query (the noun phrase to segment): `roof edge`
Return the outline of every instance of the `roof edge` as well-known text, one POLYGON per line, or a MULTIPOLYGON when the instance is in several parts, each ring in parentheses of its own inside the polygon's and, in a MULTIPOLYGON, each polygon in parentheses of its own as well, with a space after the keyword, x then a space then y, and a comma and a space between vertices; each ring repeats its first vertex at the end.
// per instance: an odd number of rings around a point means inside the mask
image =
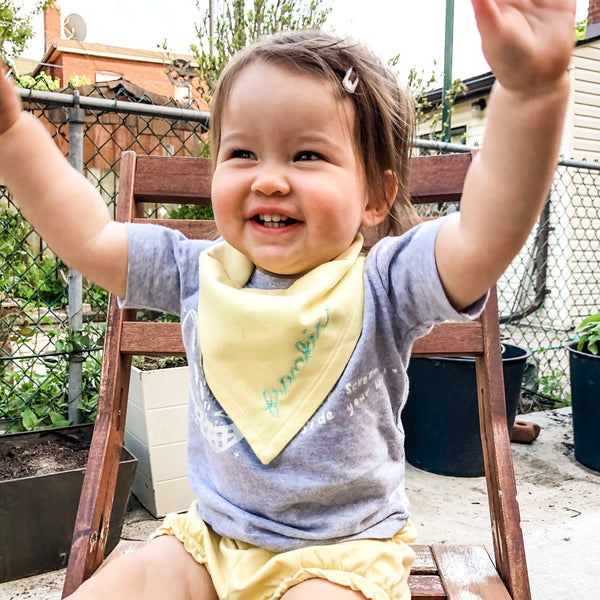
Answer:
MULTIPOLYGON (((492 72, 488 72, 462 80, 462 82, 468 89, 458 93, 455 98, 455 103, 466 101, 472 98, 490 93, 492 87, 496 79, 492 72)), ((422 96, 428 103, 435 106, 441 103, 442 99, 442 88, 438 88, 428 92, 422 96)))

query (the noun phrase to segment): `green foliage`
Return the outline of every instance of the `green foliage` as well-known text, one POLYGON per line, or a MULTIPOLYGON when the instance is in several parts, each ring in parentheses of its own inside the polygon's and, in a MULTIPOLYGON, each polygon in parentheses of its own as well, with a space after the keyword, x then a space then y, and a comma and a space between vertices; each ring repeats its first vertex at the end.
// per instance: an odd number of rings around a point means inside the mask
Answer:
POLYGON ((173 219, 185 219, 208 220, 214 219, 213 211, 211 206, 201 205, 189 205, 181 205, 175 208, 169 210, 169 217, 173 219))
POLYGON ((92 84, 92 80, 88 77, 84 75, 72 74, 68 82, 68 85, 74 88, 92 84))
POLYGON ((20 56, 26 47, 29 40, 33 38, 34 34, 31 24, 31 20, 34 15, 38 14, 51 5, 52 0, 39 0, 31 12, 24 12, 23 7, 10 0, 0 0, 0 58, 6 62, 10 56, 20 56))
POLYGON ((66 296, 64 292, 64 284, 58 273, 62 265, 54 256, 39 256, 32 258, 25 248, 26 242, 32 231, 29 225, 18 212, 14 212, 6 207, 0 207, 0 295, 35 303, 40 303, 48 307, 60 306, 66 304, 66 296))
MULTIPOLYGON (((55 91, 61 89, 60 80, 45 73, 45 71, 42 71, 34 77, 30 75, 22 75, 15 78, 15 83, 16 87, 45 91, 55 91)), ((83 75, 73 74, 68 81, 68 87, 74 88, 91 84, 91 79, 83 75)))
POLYGON ((211 29, 210 12, 206 10, 202 24, 196 24, 198 43, 191 46, 191 51, 198 63, 199 89, 204 98, 209 101, 221 70, 238 50, 242 49, 262 36, 285 30, 320 28, 324 23, 331 10, 323 0, 253 0, 248 8, 244 0, 224 0, 221 14, 215 17, 211 29))
POLYGON ((13 422, 7 432, 15 432, 69 425, 68 421, 64 417, 68 409, 66 383, 68 379, 66 367, 66 361, 52 361, 48 359, 44 364, 44 371, 32 361, 20 366, 24 369, 3 374, 0 379, 0 410, 4 418, 9 418, 13 422))
POLYGON ((580 41, 584 39, 585 37, 587 26, 587 19, 582 19, 584 20, 578 21, 576 24, 575 35, 575 41, 580 41))
MULTIPOLYGON (((68 355, 59 357, 49 356, 40 361, 32 360, 16 360, 13 370, 0 373, 0 414, 13 422, 7 431, 14 432, 61 427, 71 424, 66 418, 68 410, 68 355)), ((85 423, 95 421, 101 370, 100 352, 86 352, 82 353, 84 357, 82 371, 83 397, 78 407, 83 413, 85 423)), ((48 336, 55 339, 55 347, 58 352, 77 353, 89 349, 100 347, 103 343, 104 325, 88 324, 78 332, 68 328, 62 332, 50 331, 48 336)))
POLYGON ((80 329, 73 329, 68 327, 60 331, 52 330, 47 334, 51 339, 55 338, 55 348, 56 352, 71 354, 75 354, 85 350, 100 347, 102 346, 104 334, 103 331, 99 331, 97 327, 93 324, 88 323, 80 329))
MULTIPOLYGON (((81 411, 83 422, 94 422, 96 419, 98 400, 98 393, 100 388, 101 370, 101 359, 100 352, 89 353, 83 364, 82 375, 82 387, 83 391, 82 398, 77 408, 81 411)), ((100 343, 99 339, 94 343, 97 347, 100 343)))
POLYGON ((103 310, 106 310, 108 303, 108 298, 109 294, 106 290, 95 284, 89 283, 88 289, 84 292, 85 296, 85 300, 91 305, 91 307, 103 310))
MULTIPOLYGON (((427 93, 439 86, 438 79, 442 74, 437 72, 437 63, 435 59, 429 73, 423 69, 418 69, 413 66, 409 71, 406 83, 414 101, 417 124, 430 122, 430 139, 437 139, 439 130, 443 128, 442 118, 443 108, 442 103, 434 104, 427 99, 427 93)), ((447 93, 447 97, 451 112, 458 94, 467 92, 467 86, 459 79, 455 79, 447 93)), ((388 61, 389 68, 398 76, 397 69, 400 58, 400 53, 388 61)))
MULTIPOLYGON (((413 66, 409 71, 407 81, 407 86, 413 96, 418 124, 430 117, 429 111, 432 109, 432 104, 428 101, 426 96, 428 91, 435 88, 437 82, 438 74, 436 71, 437 63, 435 60, 428 76, 423 68, 419 70, 413 66)), ((394 70, 401 55, 397 55, 388 62, 390 68, 394 70)))
POLYGON ((568 380, 568 376, 563 369, 556 368, 552 368, 549 374, 543 375, 539 378, 536 392, 543 397, 555 399, 552 405, 553 409, 570 406, 571 402, 571 395, 566 390, 568 380))
POLYGON ((16 78, 15 83, 16 87, 45 91, 52 91, 60 89, 60 82, 58 78, 54 78, 48 75, 42 70, 39 75, 34 78, 32 75, 23 75, 16 78))
POLYGON ((577 347, 579 351, 587 352, 594 355, 599 355, 598 342, 600 339, 600 313, 598 313, 585 318, 575 329, 575 333, 580 335, 579 341, 577 347))

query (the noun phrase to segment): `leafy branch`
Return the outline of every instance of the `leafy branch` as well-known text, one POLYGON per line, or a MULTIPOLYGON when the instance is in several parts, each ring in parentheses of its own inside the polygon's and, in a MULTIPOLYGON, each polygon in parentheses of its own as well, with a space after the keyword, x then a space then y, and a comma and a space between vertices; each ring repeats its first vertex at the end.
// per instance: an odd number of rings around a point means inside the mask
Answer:
POLYGON ((585 318, 576 328, 574 332, 580 335, 577 347, 577 350, 582 351, 586 351, 594 355, 598 355, 599 351, 598 344, 600 340, 600 313, 598 313, 585 318))
POLYGON ((39 0, 31 12, 24 12, 22 6, 18 6, 11 0, 0 0, 0 58, 7 63, 10 56, 20 56, 26 47, 28 42, 33 38, 34 34, 31 24, 32 17, 42 12, 52 4, 53 0, 39 0))
MULTIPOLYGON (((226 0, 221 13, 214 19, 212 28, 210 11, 205 12, 202 23, 196 25, 198 43, 192 45, 190 49, 198 64, 199 91, 208 103, 221 71, 235 53, 265 35, 287 30, 318 28, 324 24, 331 10, 324 0, 253 0, 249 8, 244 0, 226 0)), ((200 0, 195 0, 198 7, 200 0)))

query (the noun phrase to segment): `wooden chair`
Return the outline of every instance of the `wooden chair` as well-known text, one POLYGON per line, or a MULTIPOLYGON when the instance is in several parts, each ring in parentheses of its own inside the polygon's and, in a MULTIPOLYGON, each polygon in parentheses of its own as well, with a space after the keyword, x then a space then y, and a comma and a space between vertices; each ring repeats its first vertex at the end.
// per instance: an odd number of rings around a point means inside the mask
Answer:
MULTIPOLYGON (((530 594, 506 417, 497 304, 494 289, 482 317, 476 322, 440 325, 414 345, 413 356, 475 356, 479 401, 479 410, 495 558, 495 565, 483 547, 438 545, 416 547, 418 557, 409 581, 413 597, 422 599, 463 598, 530 600, 530 594)), ((118 309, 115 297, 110 298, 98 414, 79 507, 63 593, 63 597, 71 593, 96 570, 103 560, 111 507, 124 431, 130 369, 132 355, 184 355, 179 324, 167 323, 135 322, 135 311, 118 309)), ((122 157, 117 216, 118 221, 149 222, 143 216, 144 203, 209 203, 211 175, 209 160, 177 157, 137 156, 132 152, 125 152, 122 157)), ((455 155, 413 158, 411 193, 415 203, 459 201, 465 175, 471 160, 471 155, 455 155)), ((190 238, 215 238, 216 232, 213 222, 193 221, 157 221, 167 226, 179 229, 190 238)), ((378 234, 367 231, 365 237, 368 246, 375 242, 378 234)))

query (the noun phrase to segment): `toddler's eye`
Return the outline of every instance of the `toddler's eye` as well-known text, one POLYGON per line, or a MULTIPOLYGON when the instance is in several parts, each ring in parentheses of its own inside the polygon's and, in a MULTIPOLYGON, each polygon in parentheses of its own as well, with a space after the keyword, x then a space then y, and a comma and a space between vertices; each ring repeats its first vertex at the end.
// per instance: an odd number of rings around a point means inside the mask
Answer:
POLYGON ((241 149, 237 149, 232 151, 231 156, 232 158, 247 159, 251 159, 254 157, 253 153, 247 150, 241 149))
POLYGON ((300 151, 295 157, 294 161, 312 161, 321 160, 323 157, 319 154, 315 152, 311 151, 300 151))

